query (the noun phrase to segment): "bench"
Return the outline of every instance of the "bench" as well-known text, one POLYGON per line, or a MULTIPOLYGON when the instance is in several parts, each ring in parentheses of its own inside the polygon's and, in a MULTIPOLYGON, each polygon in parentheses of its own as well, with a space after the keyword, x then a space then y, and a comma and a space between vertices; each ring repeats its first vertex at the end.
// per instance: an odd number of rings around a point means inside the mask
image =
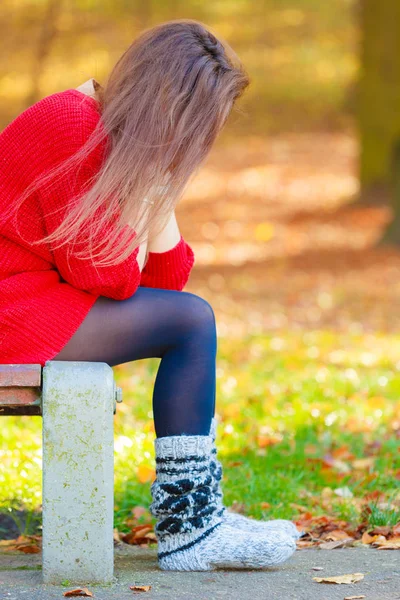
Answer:
POLYGON ((76 583, 109 583, 113 581, 114 559, 113 524, 114 467, 113 416, 116 411, 116 402, 122 401, 122 390, 116 387, 112 368, 107 363, 75 361, 47 361, 44 367, 36 364, 16 364, 0 365, 0 415, 41 415, 43 421, 42 516, 43 520, 42 537, 42 577, 44 583, 60 584, 64 579, 76 583))

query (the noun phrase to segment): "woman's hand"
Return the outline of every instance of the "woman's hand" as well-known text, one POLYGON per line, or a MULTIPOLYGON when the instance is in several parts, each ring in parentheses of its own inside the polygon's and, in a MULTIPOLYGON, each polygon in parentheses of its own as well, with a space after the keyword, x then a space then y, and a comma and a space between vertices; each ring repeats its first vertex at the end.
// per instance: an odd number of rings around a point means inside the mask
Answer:
POLYGON ((148 250, 151 252, 165 252, 173 248, 180 240, 181 234, 176 220, 175 211, 172 211, 169 220, 163 229, 156 235, 152 235, 151 231, 149 232, 148 243, 148 250))
MULTIPOLYGON (((152 234, 151 228, 146 241, 140 244, 137 259, 140 271, 142 271, 145 265, 148 252, 153 252, 160 253, 165 252, 175 247, 178 243, 180 241, 181 235, 177 222, 174 209, 170 215, 164 228, 157 234, 152 234)), ((149 207, 144 203, 142 217, 144 218, 145 214, 149 207)))
POLYGON ((138 263, 140 271, 142 271, 144 266, 147 253, 147 248, 148 244, 147 241, 146 241, 139 245, 139 251, 136 259, 138 263))
MULTIPOLYGON (((139 270, 142 271, 145 265, 148 249, 148 242, 149 238, 148 235, 144 242, 139 245, 139 251, 136 258, 137 262, 139 266, 139 270)), ((139 223, 135 227, 135 231, 143 225, 142 221, 145 222, 146 217, 149 207, 147 203, 142 203, 141 210, 139 218, 139 223)), ((132 223, 131 227, 134 227, 132 223)))

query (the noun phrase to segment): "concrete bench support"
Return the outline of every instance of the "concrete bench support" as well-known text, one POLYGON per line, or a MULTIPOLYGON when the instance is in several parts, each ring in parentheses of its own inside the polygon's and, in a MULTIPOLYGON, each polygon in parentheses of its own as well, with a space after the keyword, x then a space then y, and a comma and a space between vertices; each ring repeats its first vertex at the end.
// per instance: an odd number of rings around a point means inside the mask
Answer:
POLYGON ((47 361, 43 369, 42 408, 43 424, 43 582, 58 584, 67 579, 74 583, 110 583, 113 579, 113 476, 114 472, 113 451, 113 416, 115 409, 116 392, 112 368, 106 363, 63 361, 47 361))

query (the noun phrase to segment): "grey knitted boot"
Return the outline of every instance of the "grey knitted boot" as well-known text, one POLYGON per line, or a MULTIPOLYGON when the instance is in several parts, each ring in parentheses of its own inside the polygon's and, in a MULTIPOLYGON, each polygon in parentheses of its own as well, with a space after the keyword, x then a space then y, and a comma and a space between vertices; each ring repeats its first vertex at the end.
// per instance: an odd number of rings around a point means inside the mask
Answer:
POLYGON ((299 539, 304 533, 298 531, 294 523, 288 520, 279 519, 264 521, 257 520, 232 512, 225 508, 223 504, 223 493, 220 485, 220 481, 222 476, 222 467, 217 458, 217 451, 215 443, 216 433, 216 419, 213 417, 211 425, 210 434, 213 443, 212 452, 212 459, 211 466, 213 477, 213 491, 217 500, 219 510, 225 522, 229 525, 243 531, 261 533, 271 531, 280 531, 289 535, 295 540, 299 539))
POLYGON ((241 530, 226 523, 223 517, 224 507, 219 504, 213 490, 213 478, 211 472, 211 462, 212 438, 208 436, 171 436, 155 439, 156 461, 156 479, 151 488, 153 501, 150 507, 151 512, 158 519, 155 530, 158 542, 158 556, 160 568, 164 570, 189 571, 202 571, 220 568, 254 569, 277 565, 285 561, 294 553, 296 546, 292 537, 281 531, 250 532, 241 530))

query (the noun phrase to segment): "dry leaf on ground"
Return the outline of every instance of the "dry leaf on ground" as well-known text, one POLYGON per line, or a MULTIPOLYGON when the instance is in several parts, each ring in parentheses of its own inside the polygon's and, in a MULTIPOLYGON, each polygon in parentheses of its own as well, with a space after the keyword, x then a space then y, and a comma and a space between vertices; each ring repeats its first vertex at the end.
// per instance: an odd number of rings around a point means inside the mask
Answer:
POLYGON ((63 596, 68 597, 84 596, 87 597, 93 597, 92 591, 91 593, 88 589, 89 588, 79 588, 71 590, 70 590, 63 593, 63 596))
POLYGON ((376 458, 374 457, 364 457, 366 458, 357 459, 352 462, 352 464, 353 468, 359 470, 368 469, 374 466, 374 465, 376 458))
POLYGON ((151 590, 151 585, 133 585, 135 586, 130 586, 130 589, 134 591, 135 592, 147 592, 151 590))
POLYGON ((344 598, 344 600, 360 600, 365 598, 367 596, 363 595, 356 595, 352 596, 349 596, 344 598))
POLYGON ((319 578, 320 577, 314 577, 313 580, 319 583, 338 584, 351 584, 360 581, 364 578, 364 574, 360 573, 355 573, 349 574, 339 576, 319 578))
POLYGON ((398 536, 396 535, 400 535, 400 522, 398 523, 393 527, 392 531, 393 535, 398 536))
POLYGON ((340 487, 342 488, 338 488, 334 489, 334 493, 338 496, 342 498, 352 498, 353 496, 353 492, 347 487, 340 487))
POLYGON ((366 530, 363 534, 361 539, 362 543, 367 545, 370 544, 375 540, 377 536, 371 536, 366 530))
POLYGON ((331 531, 326 534, 323 536, 326 541, 333 541, 346 540, 350 538, 352 539, 346 531, 336 529, 336 530, 331 531))
MULTIPOLYGON (((400 537, 396 537, 391 539, 373 542, 372 545, 377 547, 379 551, 380 550, 386 549, 387 550, 394 550, 399 549, 400 551, 400 537)), ((384 536, 380 536, 378 537, 382 537, 384 536)))
POLYGON ((370 533, 373 535, 387 536, 390 535, 391 531, 391 527, 389 526, 376 526, 370 533))
POLYGON ((155 478, 155 471, 153 468, 143 464, 138 466, 136 475, 139 482, 142 483, 147 483, 153 481, 155 478))
POLYGON ((131 531, 126 534, 122 535, 120 533, 120 539, 124 542, 131 545, 139 545, 152 543, 156 541, 156 537, 154 533, 152 525, 139 525, 132 528, 131 531))
POLYGON ((41 536, 31 535, 33 536, 29 536, 19 535, 18 538, 10 540, 1 540, 0 545, 4 550, 9 551, 20 551, 29 554, 40 553, 41 536))
POLYGON ((325 550, 329 550, 346 547, 352 546, 354 542, 354 538, 349 537, 349 538, 344 539, 335 541, 324 542, 320 544, 319 543, 319 548, 325 550))
POLYGON ((140 517, 147 516, 149 513, 148 509, 142 506, 134 506, 136 507, 132 508, 132 514, 135 519, 139 519, 140 517))
POLYGON ((15 549, 24 553, 29 554, 40 553, 40 547, 39 547, 35 545, 23 545, 25 546, 20 546, 15 549))
POLYGON ((317 544, 313 541, 303 541, 301 540, 296 542, 297 549, 300 549, 313 547, 317 544))

